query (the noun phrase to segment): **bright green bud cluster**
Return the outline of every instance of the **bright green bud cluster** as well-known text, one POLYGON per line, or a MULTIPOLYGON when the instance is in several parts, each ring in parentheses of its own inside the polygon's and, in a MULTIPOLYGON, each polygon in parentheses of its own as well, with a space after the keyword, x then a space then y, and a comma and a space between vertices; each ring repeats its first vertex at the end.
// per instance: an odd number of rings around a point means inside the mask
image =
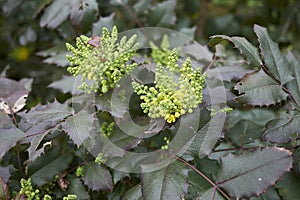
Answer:
POLYGON ((44 200, 52 200, 52 197, 50 195, 46 194, 43 199, 44 200))
POLYGON ((23 179, 22 178, 20 182, 21 186, 21 189, 19 193, 25 195, 27 200, 38 200, 40 199, 39 195, 39 191, 38 189, 34 190, 32 186, 31 180, 30 178, 27 180, 23 179))
POLYGON ((70 194, 65 197, 63 197, 63 200, 73 200, 77 199, 77 195, 73 194, 70 194))
POLYGON ((178 55, 174 49, 168 57, 168 61, 166 67, 159 63, 157 65, 155 80, 155 86, 151 87, 134 82, 132 83, 134 90, 140 97, 142 101, 141 106, 145 114, 146 112, 150 118, 156 118, 163 117, 168 123, 172 123, 176 121, 176 119, 187 112, 191 113, 202 101, 202 92, 205 82, 205 75, 202 76, 201 69, 193 70, 190 58, 187 58, 180 68, 177 63, 178 59, 178 55))
POLYGON ((149 43, 152 50, 151 55, 151 56, 156 63, 161 63, 163 65, 167 65, 168 61, 168 58, 171 53, 171 50, 169 50, 169 46, 170 47, 167 35, 164 35, 161 43, 160 48, 158 47, 152 42, 149 43))
POLYGON ((164 137, 164 140, 166 144, 162 146, 161 145, 161 149, 166 150, 169 148, 169 142, 170 142, 168 138, 166 137, 164 137))
POLYGON ((135 55, 138 45, 136 42, 136 34, 129 39, 125 36, 121 38, 120 42, 117 42, 118 38, 118 29, 114 26, 111 33, 105 28, 103 28, 103 36, 97 41, 93 41, 93 38, 89 38, 85 36, 81 36, 76 39, 76 48, 67 42, 66 47, 73 55, 66 55, 70 65, 67 70, 75 76, 80 75, 82 76, 82 85, 80 85, 80 89, 86 90, 89 92, 98 92, 103 95, 116 86, 119 81, 125 74, 129 74, 138 64, 130 62, 131 58, 135 55))
POLYGON ((233 111, 233 108, 227 107, 220 110, 220 111, 224 113, 228 114, 233 111))
POLYGON ((105 164, 107 160, 105 157, 103 153, 99 153, 97 157, 95 158, 95 162, 100 165, 103 164, 105 164))
POLYGON ((110 123, 110 124, 107 122, 103 122, 100 128, 101 132, 108 137, 112 135, 111 134, 113 133, 115 127, 115 123, 113 122, 110 123))
POLYGON ((83 174, 83 169, 80 165, 76 170, 75 174, 77 177, 81 177, 85 174, 83 174))

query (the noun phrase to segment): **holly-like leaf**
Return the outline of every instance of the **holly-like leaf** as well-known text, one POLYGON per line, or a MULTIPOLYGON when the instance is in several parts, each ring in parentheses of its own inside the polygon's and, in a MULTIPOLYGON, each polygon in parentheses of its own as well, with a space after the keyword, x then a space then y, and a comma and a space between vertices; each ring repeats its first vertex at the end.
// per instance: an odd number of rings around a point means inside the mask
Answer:
POLYGON ((278 182, 276 186, 276 187, 279 191, 280 196, 285 200, 294 200, 299 198, 300 194, 299 186, 300 184, 300 179, 295 176, 295 174, 291 173, 288 173, 280 180, 278 182))
POLYGON ((226 81, 237 80, 241 79, 245 75, 253 72, 253 70, 245 69, 244 67, 235 65, 236 66, 224 66, 211 69, 209 69, 206 71, 207 75, 207 78, 212 79, 220 79, 220 77, 222 81, 226 81))
POLYGON ((69 117, 61 124, 62 128, 70 137, 77 146, 79 146, 90 136, 91 132, 94 127, 93 124, 95 120, 95 118, 94 114, 90 114, 87 110, 83 109, 77 113, 72 113, 74 114, 70 117, 69 117))
POLYGON ((9 149, 13 147, 16 143, 26 136, 24 132, 19 129, 13 124, 12 120, 8 115, 0 113, 0 161, 2 158, 9 149))
POLYGON ((84 184, 88 186, 91 190, 99 190, 110 191, 110 193, 113 189, 113 187, 112 178, 110 172, 106 169, 100 165, 93 161, 91 161, 84 165, 83 170, 83 174, 84 174, 83 178, 84 184))
POLYGON ((127 200, 129 199, 132 200, 130 199, 135 200, 140 200, 144 199, 142 197, 141 185, 139 184, 138 184, 127 191, 122 198, 122 200, 127 200))
POLYGON ((192 43, 194 44, 189 44, 183 47, 182 50, 186 54, 194 56, 197 60, 201 60, 204 59, 210 61, 212 60, 213 56, 213 55, 209 50, 207 47, 208 46, 203 46, 197 43, 192 43))
POLYGON ((190 145, 186 151, 183 156, 185 159, 196 158, 202 158, 210 153, 221 136, 225 120, 226 114, 222 112, 218 112, 215 116, 208 121, 196 134, 191 140, 191 144, 190 145))
POLYGON ((241 101, 241 102, 256 106, 267 106, 278 103, 284 100, 288 97, 288 94, 283 91, 280 85, 279 85, 272 79, 268 76, 267 76, 263 70, 259 70, 261 71, 251 73, 246 75, 235 87, 235 89, 239 91, 240 96, 237 97, 237 100, 241 101))
POLYGON ((28 176, 32 179, 32 183, 40 187, 41 186, 47 183, 52 180, 53 180, 54 176, 59 174, 63 172, 69 165, 72 160, 73 157, 71 153, 67 152, 63 152, 58 148, 52 148, 48 151, 47 151, 33 162, 28 163, 28 176))
POLYGON ((69 176, 68 175, 67 179, 70 183, 67 190, 66 189, 66 194, 75 194, 77 195, 77 199, 89 199, 89 195, 86 189, 81 180, 73 175, 69 176))
POLYGON ((44 153, 44 150, 47 145, 52 143, 46 143, 41 146, 43 147, 38 148, 43 139, 48 133, 48 131, 42 133, 37 135, 38 136, 33 136, 29 139, 28 140, 30 141, 30 145, 26 151, 28 152, 28 162, 33 161, 37 158, 43 153, 44 153))
POLYGON ((80 28, 83 32, 87 32, 90 27, 98 14, 99 10, 98 9, 98 4, 96 0, 85 0, 83 1, 78 1, 72 6, 72 10, 70 14, 70 19, 73 25, 74 26, 80 28))
POLYGON ((289 64, 286 59, 281 53, 277 43, 276 43, 271 39, 267 30, 267 29, 258 25, 254 25, 254 31, 257 35, 260 46, 261 55, 262 55, 265 65, 275 79, 281 83, 281 84, 285 84, 293 80, 292 73, 291 73, 289 64))
POLYGON ((296 132, 299 132, 300 128, 300 114, 297 112, 293 113, 290 113, 286 114, 279 119, 275 119, 268 123, 263 134, 263 139, 272 142, 280 144, 286 143, 290 142, 291 138, 291 135, 296 132))
POLYGON ((287 86, 288 90, 289 90, 293 97, 293 101, 294 99, 299 107, 300 105, 300 64, 299 62, 291 52, 289 52, 286 57, 288 61, 290 64, 292 73, 295 78, 295 79, 288 83, 287 86))
POLYGON ((154 6, 150 9, 148 16, 147 14, 148 23, 149 21, 149 26, 158 27, 156 26, 163 27, 167 27, 175 23, 176 19, 176 17, 174 11, 176 4, 176 2, 174 1, 164 1, 166 2, 159 3, 154 6))
POLYGON ((215 188, 212 188, 208 190, 203 194, 197 197, 199 198, 196 199, 207 200, 224 200, 224 199, 215 188))
POLYGON ((83 93, 83 91, 77 88, 82 84, 81 80, 81 76, 80 75, 75 77, 73 76, 62 76, 64 77, 60 80, 52 82, 48 87, 57 89, 65 93, 70 93, 73 95, 77 95, 83 93))
POLYGON ((44 13, 41 18, 40 22, 40 26, 42 27, 46 27, 51 29, 55 29, 56 28, 60 25, 67 19, 69 15, 72 11, 72 7, 78 2, 80 2, 80 0, 68 1, 70 0, 55 0, 45 9, 44 13))
POLYGON ((110 32, 113 26, 113 22, 115 14, 113 12, 110 16, 106 17, 100 17, 98 21, 93 24, 92 33, 93 36, 97 36, 102 35, 102 30, 105 26, 110 32))
POLYGON ((221 169, 219 175, 217 179, 217 184, 221 187, 225 189, 230 195, 232 197, 240 199, 243 198, 248 198, 252 196, 257 196, 266 190, 269 186, 274 185, 277 180, 287 171, 292 167, 292 159, 291 152, 287 150, 280 148, 272 147, 241 155, 235 155, 231 154, 221 159, 221 169))
POLYGON ((188 170, 187 166, 182 163, 178 161, 176 161, 163 168, 152 172, 148 172, 152 166, 141 166, 142 172, 142 189, 143 199, 146 200, 177 199, 184 196, 187 192, 188 186, 188 182, 187 178, 188 174, 188 170))
POLYGON ((269 188, 268 188, 266 192, 262 193, 259 197, 251 197, 250 200, 281 200, 281 198, 278 193, 274 186, 269 188))
POLYGON ((255 67, 260 67, 262 64, 259 53, 257 48, 250 43, 246 38, 240 37, 231 37, 224 35, 214 35, 216 36, 212 36, 211 39, 209 43, 210 45, 215 46, 224 40, 227 40, 233 43, 235 46, 245 58, 248 62, 249 65, 255 67))
POLYGON ((42 57, 49 57, 45 59, 44 58, 43 62, 49 64, 54 64, 61 67, 65 67, 69 65, 69 63, 66 58, 66 55, 70 53, 66 50, 65 46, 59 45, 42 51, 40 51, 35 54, 42 57))

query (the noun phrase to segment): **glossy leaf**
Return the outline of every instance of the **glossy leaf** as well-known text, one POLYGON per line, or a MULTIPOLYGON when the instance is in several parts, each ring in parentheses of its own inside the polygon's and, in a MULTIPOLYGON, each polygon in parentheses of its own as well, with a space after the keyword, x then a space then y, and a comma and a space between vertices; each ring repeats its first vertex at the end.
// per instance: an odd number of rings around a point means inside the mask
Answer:
POLYGON ((176 199, 183 196, 187 193, 188 185, 187 179, 188 171, 187 166, 177 160, 166 167, 159 170, 147 173, 143 173, 144 171, 148 171, 147 166, 142 166, 142 188, 143 200, 147 200, 176 199))
POLYGON ((0 161, 2 158, 8 150, 14 146, 15 146, 16 142, 20 141, 20 140, 26 136, 24 132, 17 128, 13 123, 11 118, 7 115, 2 113, 2 115, 0 112, 0 161))
POLYGON ((148 22, 149 22, 149 26, 154 26, 167 27, 175 23, 176 19, 176 17, 174 11, 176 3, 175 1, 166 1, 157 4, 151 8, 147 16, 148 22))
POLYGON ((30 139, 30 145, 26 151, 28 152, 28 160, 26 161, 33 161, 37 158, 43 153, 46 146, 48 144, 50 145, 51 143, 46 143, 42 145, 43 146, 39 148, 40 144, 45 136, 48 134, 48 131, 44 131, 46 132, 36 135, 38 136, 33 136, 28 139, 29 141, 30 139))
POLYGON ((268 123, 265 129, 263 136, 264 139, 268 141, 280 144, 287 143, 291 140, 291 135, 296 132, 300 131, 300 115, 297 111, 296 113, 289 113, 283 116, 279 119, 275 119, 268 123))
POLYGON ((88 186, 91 190, 101 190, 110 191, 110 193, 113 189, 113 187, 112 178, 110 172, 106 169, 100 165, 93 161, 86 163, 84 166, 83 172, 84 176, 83 178, 84 184, 88 186))
POLYGON ((206 71, 207 75, 207 78, 212 79, 220 79, 220 77, 222 81, 225 81, 238 80, 245 76, 247 74, 253 72, 253 70, 249 70, 244 68, 244 67, 236 65, 237 66, 224 66, 211 69, 210 69, 206 71))
POLYGON ((208 190, 203 194, 197 197, 199 198, 196 199, 207 200, 224 200, 224 199, 219 193, 216 189, 212 188, 208 190))
POLYGON ((236 99, 244 103, 257 106, 270 106, 270 105, 278 103, 284 100, 288 97, 288 94, 283 91, 280 85, 279 86, 276 82, 266 75, 264 71, 260 70, 261 71, 251 73, 246 75, 234 88, 238 91, 240 95, 236 99))
POLYGON ((79 80, 81 80, 81 76, 76 77, 72 76, 62 76, 64 77, 60 80, 52 82, 48 87, 54 88, 59 90, 63 92, 64 93, 68 93, 68 92, 72 94, 73 95, 75 95, 83 93, 83 91, 77 88, 83 83, 79 80))
POLYGON ((68 175, 67 179, 70 183, 67 190, 66 189, 66 194, 75 194, 77 195, 77 199, 89 199, 89 195, 86 189, 81 180, 73 175, 69 176, 68 175))
POLYGON ((215 46, 223 40, 227 40, 233 43, 235 46, 246 59, 248 62, 248 63, 250 66, 259 67, 262 65, 262 61, 261 61, 259 53, 257 48, 250 43, 246 38, 240 37, 231 37, 224 35, 214 35, 216 36, 212 36, 209 44, 213 46, 215 46))
POLYGON ((254 31, 257 35, 260 46, 261 55, 262 55, 265 65, 272 75, 278 81, 282 84, 285 84, 293 80, 291 73, 289 64, 286 59, 281 53, 277 43, 276 43, 271 39, 267 30, 267 29, 258 25, 254 25, 254 31))
POLYGON ((113 26, 113 22, 115 14, 113 12, 110 16, 106 17, 100 17, 98 21, 94 23, 93 24, 92 31, 92 35, 94 36, 98 36, 102 35, 102 30, 104 27, 108 28, 108 29, 110 32, 113 26))
POLYGON ((62 128, 70 137, 77 146, 79 146, 90 136, 91 132, 94 127, 93 122, 95 121, 95 117, 94 114, 90 114, 87 110, 82 110, 77 113, 76 113, 69 117, 61 124, 62 128))
POLYGON ((239 199, 244 197, 248 198, 252 196, 256 196, 261 194, 263 192, 270 186, 274 184, 282 175, 292 167, 292 160, 291 153, 287 150, 275 147, 272 147, 242 155, 235 155, 231 154, 221 159, 221 168, 220 173, 217 179, 217 184, 228 192, 230 196, 239 199))
POLYGON ((28 175, 32 180, 33 185, 41 186, 47 183, 52 180, 53 180, 54 176, 59 174, 63 172, 69 165, 72 160, 72 154, 67 152, 63 152, 58 148, 52 148, 40 157, 38 158, 33 162, 28 163, 28 175))
POLYGON ((295 79, 288 83, 287 86, 288 89, 292 95, 294 100, 295 100, 298 106, 300 106, 300 63, 296 58, 290 51, 286 56, 288 61, 289 62, 291 67, 291 71, 295 79))
POLYGON ((40 22, 40 26, 42 27, 46 27, 51 29, 55 29, 56 28, 64 22, 68 17, 72 10, 72 7, 78 2, 80 2, 80 0, 71 1, 65 0, 55 0, 45 9, 44 13, 41 18, 40 22))
POLYGON ((142 200, 143 198, 142 199, 141 184, 140 186, 139 184, 135 186, 128 190, 122 198, 122 200, 142 200))

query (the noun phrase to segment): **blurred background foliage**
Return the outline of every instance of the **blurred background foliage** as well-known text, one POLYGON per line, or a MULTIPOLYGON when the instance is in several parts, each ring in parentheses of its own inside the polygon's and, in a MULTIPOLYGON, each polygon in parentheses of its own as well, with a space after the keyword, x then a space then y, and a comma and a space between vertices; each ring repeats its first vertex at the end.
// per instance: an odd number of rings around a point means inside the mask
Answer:
POLYGON ((298 57, 300 49, 299 35, 300 29, 300 0, 294 0, 191 0, 179 1, 171 0, 167 1, 153 0, 45 0, 0 0, 1 11, 0 16, 0 71, 8 67, 7 76, 17 80, 25 77, 34 78, 33 91, 29 99, 29 107, 41 102, 45 102, 54 98, 63 99, 62 94, 46 86, 52 82, 61 78, 67 72, 64 68, 67 64, 65 57, 66 52, 65 43, 74 41, 75 37, 82 34, 89 36, 98 35, 103 26, 110 27, 114 24, 118 26, 120 32, 134 28, 148 26, 158 26, 180 31, 194 38, 202 44, 207 44, 210 36, 217 34, 222 34, 231 36, 236 35, 245 37, 255 44, 255 36, 252 30, 254 23, 268 28, 273 39, 278 42, 281 48, 285 51, 292 50, 298 57), (50 65, 58 65, 63 68, 54 67, 50 65))

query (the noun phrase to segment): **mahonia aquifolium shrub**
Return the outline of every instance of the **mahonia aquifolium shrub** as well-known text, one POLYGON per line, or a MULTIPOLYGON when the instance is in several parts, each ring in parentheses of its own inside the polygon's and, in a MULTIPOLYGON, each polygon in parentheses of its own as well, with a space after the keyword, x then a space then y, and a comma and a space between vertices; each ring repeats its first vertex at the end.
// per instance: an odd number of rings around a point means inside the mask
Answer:
POLYGON ((135 55, 138 45, 135 41, 137 36, 135 34, 129 39, 125 36, 121 38, 120 42, 117 42, 118 38, 118 29, 114 26, 111 33, 109 32, 107 28, 103 28, 103 34, 101 38, 97 36, 93 38, 82 36, 76 38, 76 48, 68 43, 66 45, 67 49, 73 54, 67 56, 70 66, 67 70, 75 76, 82 75, 82 84, 79 88, 90 92, 98 92, 103 95, 116 86, 119 81, 125 74, 129 74, 137 65, 136 63, 131 63, 130 59, 135 55))
POLYGON ((192 113, 195 108, 202 102, 202 92, 205 82, 205 74, 203 75, 200 68, 193 70, 190 58, 187 58, 180 68, 178 64, 178 54, 175 49, 167 56, 168 60, 166 65, 164 65, 159 62, 157 64, 154 87, 150 87, 146 85, 142 85, 136 82, 132 83, 134 90, 140 97, 143 102, 141 103, 141 107, 145 113, 148 113, 149 118, 156 118, 163 117, 168 123, 172 123, 176 121, 176 119, 187 112, 192 113), (179 75, 178 81, 176 80, 179 75))
POLYGON ((167 65, 168 63, 168 57, 171 53, 172 51, 168 48, 170 48, 170 46, 167 35, 164 35, 161 43, 160 48, 156 46, 153 42, 150 42, 150 46, 152 50, 151 52, 151 56, 155 62, 156 63, 161 63, 163 65, 167 65))

